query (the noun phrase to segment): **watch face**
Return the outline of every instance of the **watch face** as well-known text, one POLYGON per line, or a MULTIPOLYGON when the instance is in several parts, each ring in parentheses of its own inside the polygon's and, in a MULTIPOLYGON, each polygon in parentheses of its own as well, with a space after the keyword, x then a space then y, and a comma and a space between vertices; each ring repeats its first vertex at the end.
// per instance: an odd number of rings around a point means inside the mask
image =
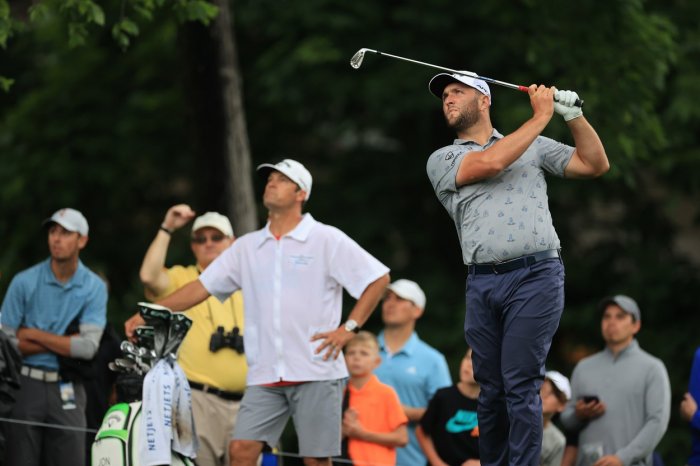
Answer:
POLYGON ((358 330, 358 324, 356 321, 352 320, 348 320, 345 324, 345 330, 351 332, 356 330, 357 328, 358 330))

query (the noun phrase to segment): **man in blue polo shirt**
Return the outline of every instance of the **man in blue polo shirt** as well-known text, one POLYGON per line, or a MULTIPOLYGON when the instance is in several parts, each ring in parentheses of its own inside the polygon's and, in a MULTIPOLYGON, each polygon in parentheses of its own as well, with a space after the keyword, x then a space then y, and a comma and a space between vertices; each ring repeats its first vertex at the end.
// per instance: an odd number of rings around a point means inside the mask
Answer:
POLYGON ((391 386, 396 390, 405 413, 409 420, 409 444, 405 447, 397 449, 397 465, 425 465, 427 460, 422 451, 415 435, 415 430, 427 407, 429 401, 437 390, 452 385, 449 369, 444 356, 439 352, 421 340, 415 331, 416 321, 422 316, 426 302, 426 296, 417 283, 401 278, 388 286, 388 290, 382 305, 382 317, 385 327, 378 337, 382 362, 375 373, 382 382, 391 386))
MULTIPOLYGON (((95 355, 106 321, 107 290, 104 281, 82 264, 78 255, 88 242, 88 224, 84 216, 76 210, 67 208, 58 211, 43 223, 48 226, 48 240, 50 258, 17 274, 10 284, 1 308, 2 329, 18 348, 24 358, 21 373, 21 389, 10 418, 31 422, 54 424, 82 428, 86 427, 85 414, 86 394, 80 379, 66 380, 59 372, 59 357, 89 360, 95 355), (69 325, 75 321, 80 329, 73 334, 65 335, 69 325)), ((63 429, 42 429, 14 423, 6 432, 7 448, 4 465, 83 465, 85 460, 85 432, 63 429)))

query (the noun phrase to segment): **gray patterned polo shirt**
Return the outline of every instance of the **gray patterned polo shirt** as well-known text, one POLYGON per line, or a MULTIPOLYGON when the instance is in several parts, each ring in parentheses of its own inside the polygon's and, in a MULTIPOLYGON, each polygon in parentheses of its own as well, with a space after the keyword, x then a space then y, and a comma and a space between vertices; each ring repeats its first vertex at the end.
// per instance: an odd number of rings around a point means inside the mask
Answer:
POLYGON ((574 151, 572 147, 539 135, 520 157, 497 176, 459 187, 455 186, 457 170, 463 158, 473 151, 485 150, 504 136, 495 130, 486 145, 481 146, 475 142, 456 139, 453 144, 437 150, 429 157, 426 168, 436 195, 455 223, 463 254, 464 264, 500 262, 539 251, 560 248, 560 242, 553 225, 548 203, 544 171, 562 177, 574 151))

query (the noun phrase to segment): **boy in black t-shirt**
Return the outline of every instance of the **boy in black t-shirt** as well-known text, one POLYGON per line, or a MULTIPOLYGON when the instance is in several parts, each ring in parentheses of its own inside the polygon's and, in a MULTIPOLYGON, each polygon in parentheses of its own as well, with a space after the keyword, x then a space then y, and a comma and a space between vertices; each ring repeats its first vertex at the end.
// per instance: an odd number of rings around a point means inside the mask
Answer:
POLYGON ((415 434, 431 466, 480 466, 478 445, 479 439, 479 431, 477 419, 477 400, 480 389, 474 378, 471 358, 472 352, 469 348, 461 362, 460 369, 459 382, 455 385, 438 390, 430 401, 426 411, 415 434))

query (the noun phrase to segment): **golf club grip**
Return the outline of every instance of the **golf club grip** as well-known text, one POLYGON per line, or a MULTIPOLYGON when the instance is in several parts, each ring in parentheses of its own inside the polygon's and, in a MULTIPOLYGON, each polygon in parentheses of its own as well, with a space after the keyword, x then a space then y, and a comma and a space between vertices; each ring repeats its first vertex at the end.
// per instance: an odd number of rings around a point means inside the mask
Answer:
MULTIPOLYGON (((574 103, 574 106, 581 108, 582 108, 583 104, 584 104, 584 100, 580 99, 576 99, 574 103)), ((518 86, 517 86, 520 91, 524 92, 528 92, 529 88, 525 86, 520 85, 518 86)))

